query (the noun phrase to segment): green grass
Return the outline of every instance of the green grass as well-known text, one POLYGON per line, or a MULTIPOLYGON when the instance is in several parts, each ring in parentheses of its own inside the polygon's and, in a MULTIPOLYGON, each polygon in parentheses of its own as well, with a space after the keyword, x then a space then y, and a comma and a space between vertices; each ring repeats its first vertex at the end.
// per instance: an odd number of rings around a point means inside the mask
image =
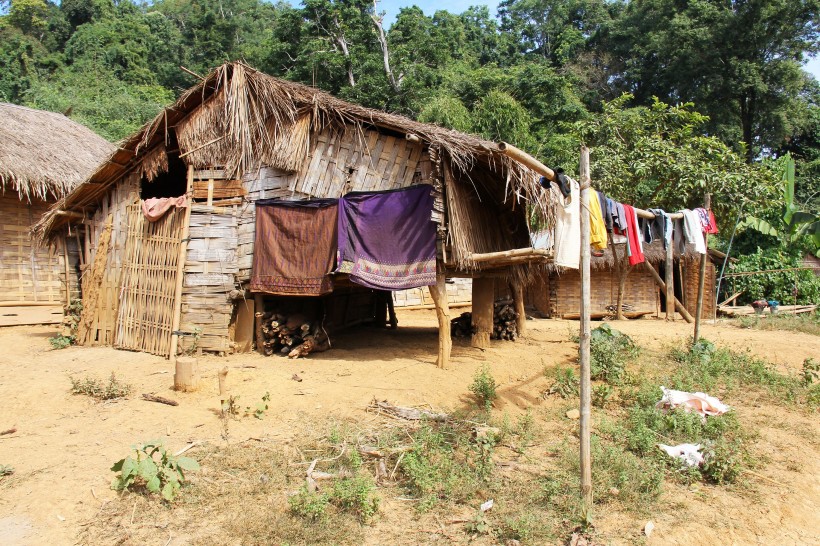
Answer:
POLYGON ((740 317, 737 322, 739 327, 747 329, 776 330, 795 331, 820 336, 820 313, 805 313, 797 315, 784 313, 775 314, 773 315, 769 314, 762 316, 750 316, 740 317))

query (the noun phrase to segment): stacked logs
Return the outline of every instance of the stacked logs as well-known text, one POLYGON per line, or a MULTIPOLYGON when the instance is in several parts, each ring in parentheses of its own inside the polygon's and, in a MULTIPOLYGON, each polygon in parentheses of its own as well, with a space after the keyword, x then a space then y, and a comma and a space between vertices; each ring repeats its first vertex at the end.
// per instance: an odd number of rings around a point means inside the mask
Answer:
POLYGON ((274 312, 256 313, 261 319, 261 330, 264 340, 262 350, 267 357, 275 354, 286 355, 290 358, 295 358, 306 356, 312 352, 321 352, 330 349, 330 343, 327 335, 319 322, 307 319, 304 315, 296 314, 289 316, 274 312))
MULTIPOLYGON (((515 341, 518 336, 516 321, 518 317, 518 313, 514 310, 513 305, 506 301, 499 301, 494 304, 493 321, 493 329, 491 333, 491 339, 506 340, 515 341)), ((472 312, 466 312, 451 320, 451 336, 457 338, 464 338, 472 336, 476 331, 472 321, 472 312)))

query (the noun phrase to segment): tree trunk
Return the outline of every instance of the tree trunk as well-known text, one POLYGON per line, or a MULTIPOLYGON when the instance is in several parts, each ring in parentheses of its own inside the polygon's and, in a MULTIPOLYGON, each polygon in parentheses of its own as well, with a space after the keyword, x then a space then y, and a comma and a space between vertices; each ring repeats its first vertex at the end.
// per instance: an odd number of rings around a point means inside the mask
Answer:
POLYGON ((740 113, 742 128, 742 139, 746 147, 746 159, 747 163, 752 163, 755 157, 754 150, 754 135, 753 135, 755 111, 755 92, 750 92, 741 96, 739 100, 740 104, 740 113))
POLYGON ((352 62, 347 42, 343 31, 337 17, 334 16, 333 21, 337 31, 337 35, 333 38, 342 50, 346 61, 346 66, 349 84, 351 87, 355 87, 356 84, 352 68, 352 62))
MULTIPOLYGON (((393 91, 398 92, 400 91, 403 78, 401 74, 396 78, 393 71, 390 66, 389 51, 385 33, 383 29, 383 21, 382 17, 375 15, 371 15, 371 19, 372 19, 377 32, 377 36, 383 55, 383 62, 385 73, 393 91)), ((376 12, 376 2, 374 1, 374 12, 376 12)))
POLYGON ((493 330, 494 284, 494 278, 490 277, 479 277, 473 279, 472 292, 472 317, 473 325, 476 330, 472 337, 471 346, 483 349, 489 347, 491 334, 493 330))

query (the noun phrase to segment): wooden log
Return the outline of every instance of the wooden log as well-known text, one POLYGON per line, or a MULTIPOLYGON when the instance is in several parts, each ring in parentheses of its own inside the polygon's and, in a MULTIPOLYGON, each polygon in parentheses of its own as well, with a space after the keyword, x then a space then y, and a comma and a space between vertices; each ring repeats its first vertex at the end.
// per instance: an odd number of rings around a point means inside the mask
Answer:
POLYGON ((472 319, 475 330, 472 336, 471 343, 473 347, 484 349, 490 347, 490 338, 493 326, 493 307, 495 280, 493 278, 479 277, 473 280, 472 291, 472 319))
MULTIPOLYGON (((185 208, 181 239, 177 263, 175 288, 174 295, 174 304, 172 324, 172 332, 169 350, 169 359, 176 359, 177 355, 179 340, 179 336, 178 332, 180 327, 182 302, 182 292, 184 277, 184 271, 190 228, 191 211, 193 203, 189 202, 187 207, 185 208)), ((186 193, 189 199, 191 199, 193 184, 193 165, 189 165, 187 173, 187 186, 186 193)))
MULTIPOLYGON (((693 340, 693 344, 698 341, 700 333, 700 326, 703 309, 703 298, 705 286, 706 265, 708 258, 708 234, 704 233, 704 241, 707 251, 701 256, 699 272, 699 280, 697 298, 696 313, 693 340)), ((707 193, 704 200, 704 207, 708 212, 711 208, 711 194, 707 193)))
POLYGON ((517 334, 524 335, 526 332, 526 317, 524 301, 524 293, 523 286, 517 282, 512 282, 511 287, 516 315, 515 323, 517 332, 517 334))
POLYGON ((470 259, 477 263, 500 261, 501 258, 528 257, 546 257, 550 256, 550 252, 543 249, 535 249, 531 247, 525 247, 527 248, 522 248, 496 252, 484 253, 475 253, 471 255, 470 259))
POLYGON ((556 181, 556 176, 554 171, 537 160, 525 152, 505 142, 497 143, 499 151, 518 162, 550 180, 551 181, 556 181))
POLYGON ((219 392, 221 403, 224 408, 225 398, 228 392, 227 383, 228 366, 226 366, 218 372, 218 376, 219 392))
POLYGON ((265 339, 262 331, 263 323, 264 297, 260 294, 254 294, 255 322, 254 326, 256 347, 257 351, 265 355, 264 346, 265 339))
POLYGON ((197 389, 200 381, 200 376, 197 359, 189 356, 181 356, 176 359, 175 366, 174 389, 178 391, 189 392, 197 389))
POLYGON ((590 182, 589 148, 582 144, 580 162, 580 201, 581 260, 580 267, 581 287, 579 359, 580 363, 580 413, 579 428, 580 450, 581 515, 587 524, 592 521, 593 496, 591 462, 591 397, 590 360, 591 338, 590 313, 591 309, 590 272, 590 223, 589 204, 591 191, 590 182))
POLYGON ((452 348, 450 312, 446 290, 445 278, 443 267, 437 267, 436 284, 429 286, 429 290, 434 302, 439 326, 438 352, 436 364, 440 368, 446 368, 449 363, 452 348))
POLYGON ((142 398, 147 401, 150 401, 172 406, 178 406, 178 402, 164 397, 151 394, 143 393, 142 398))
POLYGON ((665 291, 666 305, 666 321, 675 320, 675 307, 673 302, 674 298, 674 279, 673 243, 671 240, 666 248, 665 263, 665 277, 666 287, 665 291))
MULTIPOLYGON (((659 286, 661 290, 666 291, 667 287, 666 285, 652 265, 647 262, 643 262, 645 269, 650 272, 657 285, 659 286)), ((672 300, 676 309, 684 318, 689 323, 693 323, 694 319, 682 303, 673 296, 672 295, 672 300)))

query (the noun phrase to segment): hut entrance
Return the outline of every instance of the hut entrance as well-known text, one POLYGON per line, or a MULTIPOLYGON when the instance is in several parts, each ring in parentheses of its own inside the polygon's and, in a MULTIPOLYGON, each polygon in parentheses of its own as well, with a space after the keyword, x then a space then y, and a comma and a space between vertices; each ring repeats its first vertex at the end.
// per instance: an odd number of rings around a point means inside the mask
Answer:
POLYGON ((179 254, 185 216, 185 210, 172 208, 157 222, 149 222, 143 215, 140 203, 127 206, 128 235, 125 250, 121 283, 119 309, 117 317, 117 331, 114 345, 119 348, 142 351, 162 356, 169 356, 174 306, 174 295, 179 254))

